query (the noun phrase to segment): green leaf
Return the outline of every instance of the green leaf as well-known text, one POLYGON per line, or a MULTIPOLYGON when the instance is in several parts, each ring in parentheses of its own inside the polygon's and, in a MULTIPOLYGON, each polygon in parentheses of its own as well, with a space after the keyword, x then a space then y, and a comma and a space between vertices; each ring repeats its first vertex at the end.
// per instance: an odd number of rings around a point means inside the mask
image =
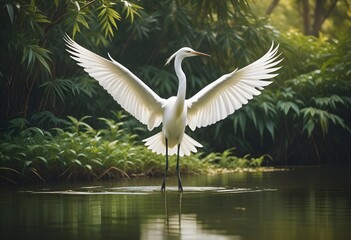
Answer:
POLYGON ((243 111, 240 111, 235 115, 233 120, 234 128, 234 130, 237 132, 239 128, 241 132, 244 137, 246 130, 247 118, 243 113, 243 111))
POLYGON ((92 170, 92 166, 87 164, 83 166, 86 166, 84 167, 90 170, 91 172, 92 170))
POLYGON ((144 9, 142 7, 135 4, 129 2, 125 0, 122 0, 120 1, 124 3, 124 6, 123 11, 127 10, 126 18, 130 18, 131 22, 134 22, 134 16, 136 15, 140 17, 141 17, 139 13, 138 14, 138 10, 144 9))
POLYGON ((26 166, 26 167, 32 164, 32 161, 24 161, 24 166, 26 166))
POLYGON ((44 56, 37 54, 39 55, 36 55, 37 58, 40 62, 51 75, 51 70, 49 65, 47 61, 46 62, 45 58, 50 59, 49 57, 45 57, 44 59, 44 56))
POLYGON ((35 65, 37 61, 38 60, 43 67, 51 74, 51 70, 49 65, 48 62, 52 60, 51 59, 49 55, 50 54, 52 53, 47 49, 40 47, 37 45, 28 45, 23 47, 23 54, 21 62, 22 63, 26 61, 27 61, 27 68, 28 68, 35 65))
POLYGON ((119 21, 121 18, 118 12, 114 9, 113 10, 113 5, 115 5, 115 3, 107 2, 104 3, 97 9, 100 10, 100 11, 98 15, 98 19, 100 20, 100 23, 105 33, 105 37, 109 37, 114 36, 113 29, 113 27, 117 29, 117 25, 116 21, 119 21))
POLYGON ((289 111, 292 110, 296 113, 297 116, 301 115, 300 114, 300 110, 298 106, 298 105, 293 102, 289 101, 278 101, 278 108, 282 110, 286 116, 287 114, 288 116, 289 111))
POLYGON ((40 13, 36 12, 34 20, 36 23, 51 23, 51 21, 47 19, 48 18, 44 15, 40 13))
POLYGON ((68 152, 72 153, 75 157, 77 154, 75 150, 71 149, 70 149, 69 148, 68 152))
POLYGON ((38 159, 47 164, 48 163, 47 159, 41 156, 37 156, 36 159, 38 159))
POLYGON ((91 161, 101 166, 103 166, 102 160, 100 159, 92 159, 91 161))
POLYGON ((263 108, 266 115, 269 115, 271 111, 272 112, 276 112, 275 111, 273 104, 269 102, 265 102, 265 101, 261 103, 261 107, 263 108))
POLYGON ((5 4, 6 6, 7 11, 10 19, 11 24, 13 24, 14 18, 14 14, 13 7, 12 5, 8 3, 9 4, 5 4))
POLYGON ((78 159, 75 159, 71 162, 78 164, 80 166, 82 166, 81 160, 80 162, 78 159))
POLYGON ((345 104, 343 100, 340 96, 336 95, 331 95, 333 96, 325 97, 316 97, 312 98, 316 105, 320 107, 329 107, 333 109, 335 109, 337 108, 337 104, 345 104))
POLYGON ((78 22, 82 24, 82 25, 88 29, 89 29, 89 26, 83 14, 78 14, 76 19, 77 21, 78 22))
POLYGON ((323 135, 324 137, 328 132, 328 127, 329 125, 327 115, 326 116, 325 112, 320 112, 319 119, 319 120, 321 127, 323 135))
POLYGON ((265 124, 266 128, 270 134, 273 140, 275 140, 275 130, 276 126, 274 122, 272 121, 266 121, 265 124))
POLYGON ((300 111, 303 112, 304 116, 304 118, 308 118, 309 117, 313 118, 316 113, 316 109, 312 107, 308 107, 304 108, 300 111))
POLYGON ((310 137, 315 127, 315 124, 313 120, 310 119, 304 124, 303 131, 307 131, 308 137, 310 137))

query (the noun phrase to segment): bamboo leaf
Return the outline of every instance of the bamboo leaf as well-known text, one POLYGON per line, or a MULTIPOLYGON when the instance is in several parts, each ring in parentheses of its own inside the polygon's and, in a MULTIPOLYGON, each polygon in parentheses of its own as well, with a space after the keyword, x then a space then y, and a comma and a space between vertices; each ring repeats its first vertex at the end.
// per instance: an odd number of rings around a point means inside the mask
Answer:
POLYGON ((9 4, 5 4, 6 6, 7 11, 10 19, 11 24, 13 24, 14 20, 14 14, 13 7, 12 5, 8 3, 9 4))
POLYGON ((98 15, 98 18, 100 21, 101 26, 105 33, 105 37, 109 37, 114 36, 113 30, 113 26, 116 30, 117 28, 117 22, 115 21, 119 21, 121 18, 119 14, 113 7, 115 4, 116 3, 106 2, 98 8, 100 11, 98 15))
POLYGON ((319 120, 321 127, 323 135, 324 137, 328 132, 328 119, 325 113, 324 112, 320 112, 319 116, 319 120))
POLYGON ((39 61, 51 75, 51 70, 49 65, 47 61, 46 60, 46 59, 50 60, 50 58, 48 56, 46 57, 42 55, 38 54, 36 54, 36 57, 39 61))
POLYGON ((345 103, 341 97, 337 95, 331 95, 333 96, 325 97, 316 97, 312 98, 312 99, 317 106, 322 107, 329 107, 333 109, 336 109, 337 104, 345 104, 345 103))
POLYGON ((299 116, 300 112, 300 110, 298 106, 298 105, 293 102, 289 101, 278 101, 278 108, 282 110, 284 114, 284 115, 288 115, 289 111, 292 110, 297 114, 295 115, 299 116))
POLYGON ((268 131, 270 134, 273 140, 275 140, 275 129, 276 127, 274 122, 272 121, 266 121, 265 126, 268 131))
POLYGON ((308 137, 310 137, 315 127, 315 124, 313 120, 312 119, 308 119, 310 120, 307 120, 307 122, 305 122, 303 129, 303 131, 307 131, 308 137))
POLYGON ((36 63, 37 59, 43 67, 51 74, 51 72, 50 67, 48 62, 52 60, 51 59, 48 55, 52 53, 50 51, 37 45, 28 45, 23 47, 23 54, 21 62, 22 63, 26 61, 27 61, 27 68, 28 68, 35 65, 34 64, 36 63))
POLYGON ((89 25, 86 20, 83 14, 78 14, 76 19, 77 21, 78 22, 82 24, 82 25, 88 29, 89 29, 89 25))

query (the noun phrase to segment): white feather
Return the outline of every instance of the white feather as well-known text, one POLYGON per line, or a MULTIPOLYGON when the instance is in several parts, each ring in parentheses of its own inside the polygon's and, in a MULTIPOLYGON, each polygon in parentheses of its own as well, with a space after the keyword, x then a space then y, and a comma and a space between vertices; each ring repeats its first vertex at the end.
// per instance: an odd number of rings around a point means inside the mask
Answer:
POLYGON ((281 67, 272 68, 281 62, 281 60, 276 60, 280 55, 276 56, 279 45, 273 49, 273 42, 272 45, 268 52, 258 60, 243 68, 224 75, 204 88, 191 98, 185 101, 188 108, 187 125, 193 130, 200 127, 204 127, 215 123, 231 114, 236 110, 240 108, 256 95, 259 95, 263 88, 271 83, 271 81, 261 81, 263 80, 270 79, 278 75, 273 73, 281 67))
MULTIPOLYGON (((149 149, 155 153, 164 155, 166 154, 165 147, 165 137, 163 132, 160 132, 148 138, 143 140, 143 141, 148 148, 149 149)), ((186 134, 184 134, 183 138, 180 145, 180 149, 179 156, 188 156, 193 152, 197 152, 196 146, 197 147, 202 147, 202 145, 192 138, 186 134)), ((177 146, 168 149, 168 155, 173 155, 177 154, 177 146)))
POLYGON ((65 40, 69 49, 68 51, 73 59, 77 61, 91 77, 95 78, 99 83, 114 99, 117 102, 127 111, 142 123, 147 125, 148 129, 151 130, 161 124, 163 111, 162 107, 166 100, 160 97, 137 77, 126 68, 114 60, 109 56, 111 60, 105 59, 86 49, 75 42, 66 34, 65 40))
POLYGON ((186 124, 194 131, 197 127, 204 127, 223 119, 236 110, 240 108, 255 96, 260 94, 264 87, 272 83, 268 79, 274 78, 279 67, 274 67, 282 61, 277 59, 278 46, 273 49, 273 44, 267 53, 255 62, 243 68, 224 75, 204 88, 190 99, 185 100, 186 82, 185 75, 181 68, 181 63, 184 58, 197 55, 208 56, 188 48, 182 48, 166 60, 168 65, 173 58, 175 62, 175 70, 179 80, 178 97, 171 97, 166 100, 160 97, 137 77, 126 68, 116 61, 109 55, 110 60, 101 57, 79 45, 66 34, 65 39, 71 57, 92 77, 96 79, 103 88, 127 111, 151 130, 163 123, 163 128, 161 132, 144 140, 146 146, 154 152, 161 154, 166 154, 166 137, 169 144, 168 154, 172 155, 177 153, 177 146, 180 145, 180 156, 188 155, 192 152, 197 152, 197 147, 202 147, 202 145, 184 133, 186 124), (179 113, 180 106, 184 106, 183 110, 179 113))

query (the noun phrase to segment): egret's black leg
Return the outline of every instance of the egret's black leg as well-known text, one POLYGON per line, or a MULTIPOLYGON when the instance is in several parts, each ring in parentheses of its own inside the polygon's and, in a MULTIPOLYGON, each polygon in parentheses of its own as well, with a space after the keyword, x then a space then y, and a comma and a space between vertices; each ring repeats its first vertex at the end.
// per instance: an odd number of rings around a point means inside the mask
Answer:
POLYGON ((184 193, 180 192, 179 195, 179 203, 178 218, 179 226, 179 230, 181 230, 181 226, 182 212, 182 194, 184 193))
POLYGON ((180 175, 179 162, 179 156, 180 148, 180 144, 178 144, 177 155, 177 163, 176 168, 178 179, 178 190, 179 192, 183 192, 183 189, 180 175))
POLYGON ((163 182, 161 187, 161 191, 164 192, 165 192, 165 184, 167 175, 168 165, 168 142, 167 138, 165 139, 166 145, 166 163, 164 175, 163 182))

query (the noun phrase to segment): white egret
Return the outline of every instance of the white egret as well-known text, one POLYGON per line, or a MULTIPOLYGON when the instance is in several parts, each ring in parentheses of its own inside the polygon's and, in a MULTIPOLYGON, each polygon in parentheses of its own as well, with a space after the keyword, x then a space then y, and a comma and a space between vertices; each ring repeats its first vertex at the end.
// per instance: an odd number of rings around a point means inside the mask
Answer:
POLYGON ((256 95, 259 95, 263 88, 271 83, 270 79, 278 75, 275 71, 281 68, 275 66, 280 63, 278 52, 278 46, 274 48, 273 42, 268 52, 259 59, 245 67, 222 76, 201 90, 190 99, 186 99, 186 77, 181 67, 182 60, 187 57, 198 56, 210 56, 187 47, 180 49, 167 59, 166 65, 173 59, 175 71, 179 81, 179 85, 177 95, 166 99, 160 97, 128 69, 116 61, 109 55, 110 60, 101 57, 81 46, 66 35, 64 39, 72 58, 78 62, 91 77, 95 78, 104 89, 127 111, 142 123, 146 125, 150 131, 162 123, 162 131, 144 140, 146 146, 155 153, 166 155, 166 166, 161 191, 165 191, 165 184, 168 167, 168 155, 177 154, 177 163, 176 167, 178 180, 178 190, 183 191, 180 175, 179 164, 179 156, 188 155, 192 152, 197 152, 197 147, 202 147, 202 145, 184 133, 187 125, 192 130, 210 125, 225 118, 236 110, 240 108, 256 95))

